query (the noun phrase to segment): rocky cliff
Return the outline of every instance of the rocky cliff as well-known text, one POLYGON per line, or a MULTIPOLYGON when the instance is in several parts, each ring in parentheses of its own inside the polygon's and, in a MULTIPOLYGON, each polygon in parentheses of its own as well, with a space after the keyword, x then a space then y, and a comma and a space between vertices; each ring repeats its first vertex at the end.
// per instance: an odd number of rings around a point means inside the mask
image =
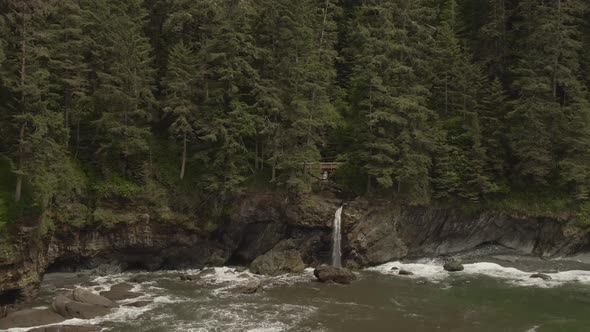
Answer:
MULTIPOLYGON (((344 202, 329 194, 309 196, 295 199, 275 194, 252 194, 244 197, 216 231, 206 234, 144 218, 134 224, 122 224, 110 229, 79 228, 59 224, 50 236, 38 237, 25 230, 18 235, 20 240, 12 255, 5 255, 0 260, 0 305, 31 299, 45 271, 74 270, 107 264, 125 269, 177 269, 210 265, 236 264, 249 265, 257 272, 273 274, 300 270, 304 267, 330 262, 331 227, 335 210, 344 202)), ((386 202, 359 199, 345 203, 343 214, 343 264, 353 268, 375 265, 410 256, 436 256, 470 250, 484 244, 495 244, 527 253, 546 256, 571 254, 585 249, 589 239, 586 233, 579 229, 573 219, 560 220, 520 217, 492 211, 466 213, 450 208, 420 207, 402 207, 386 202)))

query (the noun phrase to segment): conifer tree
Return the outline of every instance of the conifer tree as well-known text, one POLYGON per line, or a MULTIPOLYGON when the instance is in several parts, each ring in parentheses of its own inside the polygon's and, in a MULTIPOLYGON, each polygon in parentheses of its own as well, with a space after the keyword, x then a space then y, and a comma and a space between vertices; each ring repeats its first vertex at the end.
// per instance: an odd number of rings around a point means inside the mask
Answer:
MULTIPOLYGON (((80 145, 80 123, 84 114, 88 112, 89 103, 88 90, 89 86, 88 77, 89 71, 84 54, 87 50, 89 41, 84 34, 84 22, 88 17, 89 13, 84 13, 78 1, 66 0, 60 1, 49 19, 51 23, 47 32, 49 40, 48 48, 50 57, 49 65, 52 77, 52 92, 55 96, 54 108, 63 108, 64 126, 68 131, 73 127, 75 128, 76 146, 80 145)), ((72 135, 68 133, 65 144, 67 148, 72 135)))
POLYGON ((172 48, 169 55, 167 72, 162 81, 165 96, 164 105, 164 110, 172 119, 172 123, 170 127, 170 133, 180 139, 182 143, 182 152, 180 172, 180 180, 184 178, 186 168, 188 143, 193 139, 196 133, 195 125, 200 116, 196 102, 196 86, 195 81, 198 71, 198 65, 190 48, 182 42, 172 48))
POLYGON ((93 23, 96 29, 93 33, 94 44, 101 44, 93 58, 99 83, 94 93, 95 105, 101 113, 96 125, 99 130, 99 147, 97 151, 105 163, 119 161, 119 168, 124 175, 134 174, 143 164, 145 155, 149 149, 148 140, 150 133, 148 125, 151 120, 151 108, 154 101, 152 92, 153 86, 152 49, 143 31, 146 13, 141 0, 133 0, 124 2, 112 1, 97 5, 99 11, 93 23))
POLYGON ((41 162, 40 157, 45 154, 51 156, 57 148, 54 143, 64 137, 63 126, 60 125, 60 115, 49 111, 47 107, 49 100, 48 80, 49 76, 47 70, 42 63, 48 59, 45 49, 46 36, 44 34, 46 16, 52 11, 53 2, 41 1, 30 1, 24 2, 13 0, 6 2, 10 11, 4 18, 15 32, 7 42, 7 58, 2 76, 4 83, 12 93, 15 111, 13 115, 14 123, 18 132, 15 156, 16 164, 16 178, 15 201, 19 202, 22 195, 23 183, 25 176, 34 176, 36 167, 41 162))

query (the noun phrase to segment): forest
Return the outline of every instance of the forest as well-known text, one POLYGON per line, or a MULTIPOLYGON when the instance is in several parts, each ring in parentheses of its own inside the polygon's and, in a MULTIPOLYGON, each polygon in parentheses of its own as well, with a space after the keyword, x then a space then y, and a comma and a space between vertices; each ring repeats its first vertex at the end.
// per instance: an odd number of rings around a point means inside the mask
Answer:
POLYGON ((102 203, 123 198, 184 213, 222 205, 241 193, 257 190, 279 190, 295 194, 310 192, 317 181, 306 169, 306 165, 321 161, 343 162, 332 178, 339 187, 360 195, 388 196, 412 205, 451 202, 477 205, 518 196, 557 206, 574 206, 590 214, 590 143, 590 11, 586 0, 34 0, 0 0, 0 220, 0 224, 54 207, 65 207, 61 213, 92 214, 95 220, 112 218, 102 203))

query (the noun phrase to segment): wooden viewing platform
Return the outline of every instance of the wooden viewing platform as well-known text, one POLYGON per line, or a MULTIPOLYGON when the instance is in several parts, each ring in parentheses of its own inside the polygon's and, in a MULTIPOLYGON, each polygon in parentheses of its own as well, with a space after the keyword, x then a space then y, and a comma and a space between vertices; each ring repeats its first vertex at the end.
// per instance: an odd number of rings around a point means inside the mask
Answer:
POLYGON ((330 172, 335 170, 345 163, 339 162, 315 162, 313 163, 305 163, 305 166, 310 168, 313 169, 318 169, 322 171, 328 171, 330 172))
POLYGON ((331 174, 342 165, 345 163, 341 162, 313 162, 309 163, 307 162, 303 164, 305 171, 318 176, 325 180, 331 174))

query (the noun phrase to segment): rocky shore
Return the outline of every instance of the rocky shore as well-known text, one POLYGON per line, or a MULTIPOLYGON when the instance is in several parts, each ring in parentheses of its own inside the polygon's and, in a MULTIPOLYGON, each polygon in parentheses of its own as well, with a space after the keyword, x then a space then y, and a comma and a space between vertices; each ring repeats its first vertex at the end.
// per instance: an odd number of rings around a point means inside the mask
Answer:
MULTIPOLYGON (((160 223, 148 217, 132 224, 126 224, 110 229, 77 229, 58 224, 56 231, 44 238, 33 238, 24 230, 20 233, 21 240, 15 254, 0 258, 0 297, 2 306, 32 300, 44 273, 48 271, 75 271, 82 268, 112 267, 116 270, 149 270, 196 268, 233 264, 249 266, 254 273, 275 275, 287 272, 299 272, 308 266, 316 267, 328 262, 331 243, 331 231, 334 212, 344 202, 330 193, 294 199, 274 194, 253 194, 245 196, 227 219, 215 232, 205 235, 199 232, 160 223)), ((342 243, 343 265, 352 269, 376 265, 409 257, 438 256, 471 250, 480 246, 491 244, 512 249, 524 254, 533 254, 546 257, 571 254, 584 250, 588 244, 589 236, 577 227, 574 218, 559 220, 516 216, 490 211, 467 213, 451 208, 395 206, 386 202, 370 202, 362 198, 345 202, 342 218, 342 243)))

